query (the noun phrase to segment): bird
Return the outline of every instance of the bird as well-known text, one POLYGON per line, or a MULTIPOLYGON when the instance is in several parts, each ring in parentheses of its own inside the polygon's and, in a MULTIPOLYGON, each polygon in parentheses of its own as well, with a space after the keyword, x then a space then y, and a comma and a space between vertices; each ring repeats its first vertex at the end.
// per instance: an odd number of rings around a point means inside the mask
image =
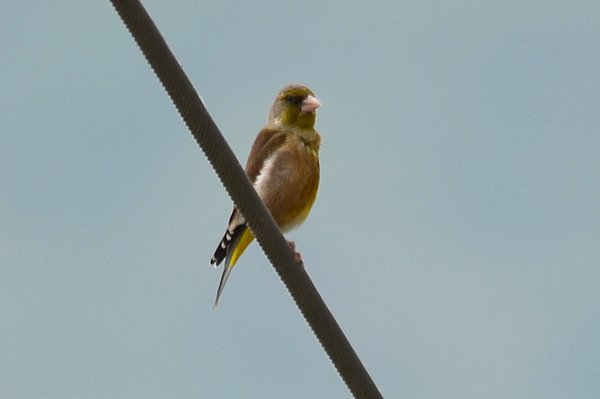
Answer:
MULTIPOLYGON (((266 124, 259 132, 251 148, 246 164, 245 171, 250 181, 282 232, 285 233, 301 224, 307 217, 316 199, 320 176, 319 152, 322 136, 315 130, 316 110, 322 105, 309 88, 300 84, 291 84, 280 90, 276 96, 269 110, 266 124)), ((234 205, 226 230, 210 261, 216 267, 225 261, 213 308, 217 306, 226 283, 233 268, 254 237, 244 217, 234 205)), ((296 259, 302 259, 300 254, 296 253, 294 242, 289 242, 296 259)))

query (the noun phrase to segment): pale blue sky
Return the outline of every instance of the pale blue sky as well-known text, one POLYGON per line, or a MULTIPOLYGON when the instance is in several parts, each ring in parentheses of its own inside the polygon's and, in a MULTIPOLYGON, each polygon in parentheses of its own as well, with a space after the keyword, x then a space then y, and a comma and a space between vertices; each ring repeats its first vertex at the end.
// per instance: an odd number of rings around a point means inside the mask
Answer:
MULTIPOLYGON (((145 1, 148 9, 242 163, 275 94, 286 83, 301 82, 311 86, 323 104, 316 124, 322 135, 322 184, 315 208, 303 227, 289 235, 303 254, 307 270, 386 398, 600 398, 600 22, 599 1, 305 2, 145 1)), ((109 2, 57 2, 3 2, 0 6, 0 133, 0 396, 8 398, 346 398, 349 394, 261 251, 253 245, 238 263, 216 310, 211 309, 220 275, 208 262, 225 226, 232 204, 109 2)))

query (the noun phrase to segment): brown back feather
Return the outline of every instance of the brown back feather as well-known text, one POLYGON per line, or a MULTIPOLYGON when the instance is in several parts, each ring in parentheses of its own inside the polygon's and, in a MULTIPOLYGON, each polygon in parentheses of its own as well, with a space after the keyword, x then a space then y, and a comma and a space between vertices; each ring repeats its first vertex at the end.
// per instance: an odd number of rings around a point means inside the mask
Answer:
POLYGON ((258 134, 251 149, 246 166, 246 173, 252 183, 254 183, 261 170, 266 159, 278 148, 283 144, 286 139, 285 130, 265 127, 258 134))

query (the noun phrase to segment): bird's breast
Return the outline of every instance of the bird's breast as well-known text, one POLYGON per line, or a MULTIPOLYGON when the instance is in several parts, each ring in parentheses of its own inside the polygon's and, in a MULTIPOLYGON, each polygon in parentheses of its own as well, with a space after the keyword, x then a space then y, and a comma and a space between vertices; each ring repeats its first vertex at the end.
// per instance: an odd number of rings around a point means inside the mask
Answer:
POLYGON ((311 148, 298 138, 294 137, 289 140, 278 150, 266 159, 255 182, 255 187, 259 195, 282 230, 287 231, 297 226, 305 220, 316 198, 319 182, 320 169, 317 151, 311 148))

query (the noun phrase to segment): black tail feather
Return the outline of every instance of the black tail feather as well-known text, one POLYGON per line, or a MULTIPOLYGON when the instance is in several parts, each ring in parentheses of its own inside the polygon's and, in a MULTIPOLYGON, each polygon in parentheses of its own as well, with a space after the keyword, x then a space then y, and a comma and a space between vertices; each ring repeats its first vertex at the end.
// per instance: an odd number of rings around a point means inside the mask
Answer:
POLYGON ((241 224, 236 227, 232 233, 228 228, 216 249, 212 258, 210 262, 211 265, 219 266, 221 262, 225 259, 227 251, 233 241, 237 239, 243 232, 246 226, 245 224, 241 224))

